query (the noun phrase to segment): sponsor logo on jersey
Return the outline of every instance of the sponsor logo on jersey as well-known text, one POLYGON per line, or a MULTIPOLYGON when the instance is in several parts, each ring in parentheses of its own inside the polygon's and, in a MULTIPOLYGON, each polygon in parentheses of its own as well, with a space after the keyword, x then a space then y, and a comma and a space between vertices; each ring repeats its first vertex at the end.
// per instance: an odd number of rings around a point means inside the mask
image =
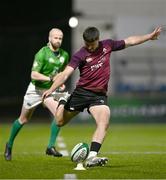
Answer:
POLYGON ((86 62, 90 62, 94 59, 91 58, 86 58, 86 62))
POLYGON ((105 48, 103 48, 103 52, 106 53, 107 51, 107 49, 105 48))
POLYGON ((51 57, 48 59, 49 63, 54 63, 54 59, 51 57))
POLYGON ((59 61, 63 64, 65 60, 65 59, 62 55, 59 59, 59 61))
POLYGON ((91 66, 91 71, 97 70, 98 69, 103 66, 103 62, 97 62, 99 63, 91 66))

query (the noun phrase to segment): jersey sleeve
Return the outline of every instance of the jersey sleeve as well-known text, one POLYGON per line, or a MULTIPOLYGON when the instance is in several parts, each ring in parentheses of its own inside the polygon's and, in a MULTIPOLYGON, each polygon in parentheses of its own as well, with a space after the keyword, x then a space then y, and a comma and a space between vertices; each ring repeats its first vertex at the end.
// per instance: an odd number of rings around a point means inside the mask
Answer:
POLYGON ((68 65, 75 69, 78 67, 79 67, 79 66, 81 62, 82 61, 80 56, 79 53, 77 53, 72 56, 70 61, 68 65))
POLYGON ((75 69, 83 65, 81 64, 84 64, 84 61, 87 56, 88 56, 87 52, 83 46, 79 51, 78 51, 72 56, 68 65, 75 69))
POLYGON ((82 61, 83 57, 82 54, 83 54, 81 51, 76 53, 71 57, 71 59, 68 65, 75 69, 78 67, 79 67, 79 66, 82 61))
POLYGON ((125 41, 123 40, 115 40, 109 39, 104 41, 106 42, 104 43, 107 43, 111 46, 112 50, 112 51, 116 51, 121 50, 125 48, 125 41))
POLYGON ((43 63, 44 59, 44 55, 42 50, 41 50, 37 53, 36 54, 34 58, 34 61, 32 67, 32 69, 30 70, 35 71, 40 72, 40 71, 42 67, 44 62, 43 63))

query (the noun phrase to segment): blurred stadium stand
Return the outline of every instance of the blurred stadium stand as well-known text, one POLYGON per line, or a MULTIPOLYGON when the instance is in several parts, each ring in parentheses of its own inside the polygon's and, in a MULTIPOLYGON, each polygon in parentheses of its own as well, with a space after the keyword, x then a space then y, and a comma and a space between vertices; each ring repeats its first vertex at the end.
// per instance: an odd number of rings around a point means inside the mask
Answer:
POLYGON ((115 60, 116 64, 114 64, 114 75, 116 79, 116 83, 115 90, 118 93, 134 92, 141 93, 147 92, 162 93, 166 93, 166 68, 165 70, 166 65, 166 61, 165 57, 155 57, 155 59, 152 57, 141 58, 143 57, 137 58, 139 57, 129 57, 125 59, 117 59, 115 60))

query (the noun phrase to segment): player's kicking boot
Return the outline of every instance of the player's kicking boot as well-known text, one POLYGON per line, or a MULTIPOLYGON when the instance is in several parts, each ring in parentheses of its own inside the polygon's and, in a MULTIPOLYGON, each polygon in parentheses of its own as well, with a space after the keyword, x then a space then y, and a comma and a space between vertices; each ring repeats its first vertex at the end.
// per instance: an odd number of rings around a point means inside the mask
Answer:
POLYGON ((56 147, 50 147, 52 148, 47 148, 46 150, 46 154, 51 156, 58 157, 62 157, 63 155, 54 148, 56 147))
POLYGON ((108 158, 104 157, 100 157, 94 156, 96 157, 91 157, 86 160, 85 165, 87 167, 104 166, 107 164, 108 160, 108 158))
POLYGON ((7 161, 11 161, 12 157, 12 150, 8 145, 8 143, 6 143, 5 152, 4 151, 4 156, 7 161))

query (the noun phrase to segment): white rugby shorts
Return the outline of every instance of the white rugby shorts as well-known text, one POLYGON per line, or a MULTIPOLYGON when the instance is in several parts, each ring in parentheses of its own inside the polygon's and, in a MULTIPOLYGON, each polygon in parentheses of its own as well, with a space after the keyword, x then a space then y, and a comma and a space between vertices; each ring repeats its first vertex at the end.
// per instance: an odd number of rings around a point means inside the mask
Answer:
MULTIPOLYGON (((39 88, 38 88, 34 85, 31 83, 30 83, 25 94, 23 102, 23 106, 27 109, 30 109, 37 106, 42 103, 42 94, 47 90, 39 88)), ((57 101, 62 97, 68 98, 71 95, 67 92, 58 92, 54 91, 51 95, 53 98, 54 96, 54 100, 57 101)))

